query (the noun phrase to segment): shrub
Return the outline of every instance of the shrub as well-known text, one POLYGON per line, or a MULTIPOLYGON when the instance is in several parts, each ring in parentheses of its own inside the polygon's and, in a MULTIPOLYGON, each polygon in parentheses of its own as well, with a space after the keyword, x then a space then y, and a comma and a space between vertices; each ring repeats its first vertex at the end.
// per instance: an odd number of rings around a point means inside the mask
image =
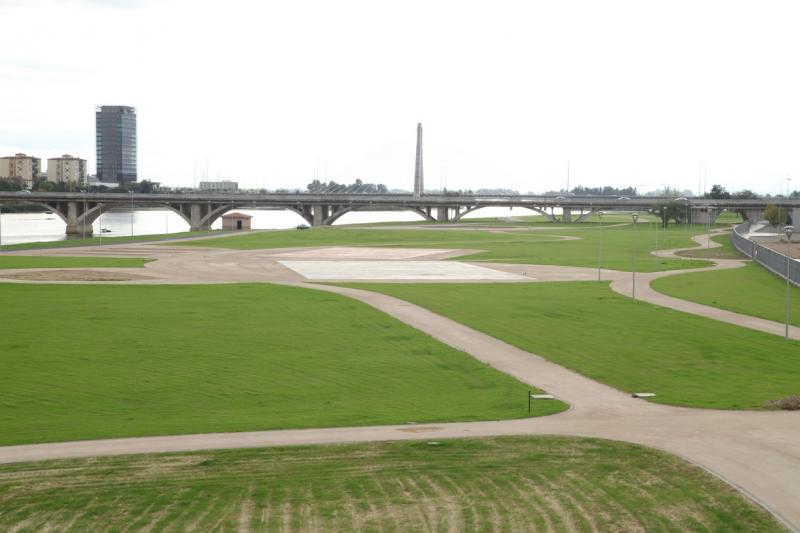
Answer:
POLYGON ((767 408, 786 410, 800 410, 800 396, 793 395, 787 397, 776 400, 770 400, 764 403, 767 408))

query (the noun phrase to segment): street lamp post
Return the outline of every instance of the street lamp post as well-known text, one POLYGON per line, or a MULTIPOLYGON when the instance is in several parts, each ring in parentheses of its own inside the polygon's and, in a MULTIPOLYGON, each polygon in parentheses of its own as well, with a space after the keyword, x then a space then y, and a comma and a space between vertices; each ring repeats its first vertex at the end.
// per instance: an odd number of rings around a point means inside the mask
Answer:
POLYGON ((787 237, 787 251, 786 274, 786 309, 785 332, 785 340, 788 340, 789 336, 790 305, 790 272, 791 250, 791 238, 794 231, 795 227, 790 225, 785 227, 784 230, 787 237))
POLYGON ((0 249, 2 249, 2 206, 0 206, 0 249))
POLYGON ((689 213, 689 202, 688 198, 684 197, 680 197, 673 200, 674 203, 683 202, 685 203, 685 222, 684 224, 685 232, 688 233, 689 213))
POLYGON ((633 266, 632 273, 632 300, 636 298, 635 288, 636 278, 636 240, 637 222, 639 217, 639 213, 636 212, 632 213, 633 225, 633 247, 632 262, 633 266))
POLYGON ((659 222, 657 222, 655 232, 655 249, 653 254, 653 263, 657 268, 658 262, 659 238, 659 230, 660 230, 659 226, 662 224, 664 208, 662 207, 659 211, 659 222))
POLYGON ((84 187, 83 194, 83 209, 84 219, 82 224, 81 225, 82 239, 86 239, 85 229, 86 221, 85 217, 87 210, 87 200, 86 195, 87 191, 84 187))
POLYGON ((130 215, 131 237, 135 236, 134 235, 134 213, 133 200, 133 196, 134 192, 131 190, 130 192, 129 190, 130 196, 131 205, 130 210, 131 210, 130 215))
POLYGON ((706 239, 707 243, 706 255, 707 260, 710 261, 710 252, 711 230, 711 215, 710 208, 707 204, 705 207, 706 217, 707 235, 706 239))
POLYGON ((603 231, 602 233, 603 225, 602 220, 604 212, 599 210, 597 214, 600 222, 598 252, 598 281, 601 281, 602 255, 603 249, 603 231))

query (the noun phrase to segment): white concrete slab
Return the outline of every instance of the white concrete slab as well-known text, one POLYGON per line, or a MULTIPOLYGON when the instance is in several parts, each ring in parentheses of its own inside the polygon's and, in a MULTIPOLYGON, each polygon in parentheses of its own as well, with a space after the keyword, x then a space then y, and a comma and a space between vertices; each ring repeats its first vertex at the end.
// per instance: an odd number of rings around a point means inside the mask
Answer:
POLYGON ((445 249, 403 248, 373 247, 327 247, 323 248, 307 249, 270 254, 275 257, 318 259, 322 260, 326 259, 379 260, 393 260, 412 259, 449 252, 453 250, 445 249))
POLYGON ((517 281, 526 280, 523 276, 454 261, 299 261, 286 260, 278 262, 310 280, 441 280, 445 281, 462 280, 517 281))

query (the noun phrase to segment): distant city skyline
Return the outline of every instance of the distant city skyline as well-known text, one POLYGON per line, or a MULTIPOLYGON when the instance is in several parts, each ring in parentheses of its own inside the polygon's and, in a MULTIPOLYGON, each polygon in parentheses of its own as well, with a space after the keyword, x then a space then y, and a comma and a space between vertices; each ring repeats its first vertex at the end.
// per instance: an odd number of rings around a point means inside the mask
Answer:
POLYGON ((638 1, 472 4, 447 1, 413 1, 392 6, 353 1, 258 4, 237 0, 223 4, 174 0, 0 0, 1 36, 0 93, 0 156, 23 152, 45 160, 70 153, 88 160, 89 173, 96 174, 94 107, 117 102, 136 107, 138 119, 138 180, 151 179, 169 186, 191 186, 202 179, 238 181, 240 188, 302 188, 315 178, 349 182, 358 178, 408 190, 413 189, 416 122, 425 123, 425 188, 473 189, 494 187, 536 192, 566 188, 569 161, 569 186, 634 186, 643 192, 667 186, 696 192, 717 183, 729 190, 749 189, 772 195, 800 188, 800 74, 793 67, 800 37, 794 28, 800 9, 793 1, 738 3, 702 0, 659 4, 638 1))

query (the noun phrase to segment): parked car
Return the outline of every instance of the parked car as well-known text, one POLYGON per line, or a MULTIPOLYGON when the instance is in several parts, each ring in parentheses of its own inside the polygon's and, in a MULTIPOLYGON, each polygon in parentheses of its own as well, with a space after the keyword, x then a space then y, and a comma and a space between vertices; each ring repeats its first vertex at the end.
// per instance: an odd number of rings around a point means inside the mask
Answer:
POLYGON ((297 231, 298 230, 305 230, 310 229, 310 226, 309 226, 305 224, 300 224, 296 226, 297 231))

